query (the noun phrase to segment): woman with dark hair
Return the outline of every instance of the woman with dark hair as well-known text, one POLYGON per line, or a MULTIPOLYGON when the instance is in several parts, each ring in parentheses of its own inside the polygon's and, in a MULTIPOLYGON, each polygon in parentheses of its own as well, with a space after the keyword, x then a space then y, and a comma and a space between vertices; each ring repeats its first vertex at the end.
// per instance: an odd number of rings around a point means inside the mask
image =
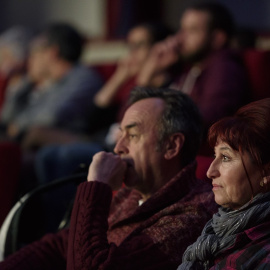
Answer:
POLYGON ((218 211, 205 226, 201 235, 196 242, 188 247, 183 256, 183 261, 177 270, 190 269, 270 269, 270 145, 270 97, 249 104, 239 109, 234 117, 225 118, 217 122, 210 128, 208 137, 210 144, 215 150, 215 157, 208 170, 207 176, 212 179, 213 190, 216 202, 221 206, 218 211))

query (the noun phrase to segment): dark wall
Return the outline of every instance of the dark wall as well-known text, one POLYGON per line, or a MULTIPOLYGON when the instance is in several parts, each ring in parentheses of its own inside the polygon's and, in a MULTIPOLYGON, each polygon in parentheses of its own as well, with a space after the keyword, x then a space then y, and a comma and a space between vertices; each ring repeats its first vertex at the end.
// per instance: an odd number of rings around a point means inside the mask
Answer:
POLYGON ((0 11, 0 31, 4 30, 15 25, 21 25, 32 28, 35 30, 43 25, 46 14, 44 11, 47 10, 46 5, 46 1, 26 0, 13 1, 7 0, 1 0, 0 11))
MULTIPOLYGON (((136 22, 148 19, 161 19, 173 28, 177 29, 179 24, 179 19, 185 7, 196 0, 85 0, 78 1, 78 5, 90 6, 85 4, 94 1, 100 2, 107 1, 108 5, 106 12, 106 25, 109 37, 119 37, 124 36, 128 29, 136 22)), ((47 16, 51 11, 55 2, 59 5, 59 0, 50 1, 42 0, 1 0, 0 11, 0 31, 17 24, 37 28, 43 26, 47 21, 47 16)), ((261 32, 265 31, 270 32, 270 0, 211 0, 221 2, 229 8, 234 16, 237 25, 251 28, 254 30, 261 32)), ((73 13, 73 10, 69 11, 71 17, 82 15, 73 13)), ((66 11, 64 3, 63 5, 63 11, 66 11)), ((66 2, 61 0, 60 4, 66 2)))
POLYGON ((261 0, 257 1, 251 0, 218 0, 222 3, 229 8, 234 16, 236 22, 239 26, 244 27, 248 27, 256 31, 270 31, 270 0, 261 0))
MULTIPOLYGON (((234 18, 237 26, 242 27, 249 28, 258 32, 265 31, 270 31, 270 0, 211 0, 214 2, 219 2, 223 4, 231 11, 234 18)), ((165 19, 173 28, 178 28, 179 23, 179 19, 184 9, 191 4, 198 2, 198 0, 169 0, 163 0, 165 7, 165 19)), ((208 0, 199 0, 201 2, 208 0)))

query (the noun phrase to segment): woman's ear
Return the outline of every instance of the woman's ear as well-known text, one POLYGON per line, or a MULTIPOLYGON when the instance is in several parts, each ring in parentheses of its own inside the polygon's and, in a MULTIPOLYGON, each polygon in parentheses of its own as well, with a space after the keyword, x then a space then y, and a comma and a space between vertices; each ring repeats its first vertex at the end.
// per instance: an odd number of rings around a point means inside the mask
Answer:
POLYGON ((265 192, 269 192, 270 182, 270 176, 264 176, 262 180, 260 182, 260 186, 265 189, 265 192))
POLYGON ((260 186, 265 189, 266 192, 268 192, 270 187, 270 163, 269 163, 265 165, 264 168, 264 173, 263 171, 264 176, 262 180, 260 182, 260 186))
POLYGON ((263 175, 266 176, 270 176, 270 162, 266 164, 265 164, 263 168, 263 175))
POLYGON ((165 144, 164 153, 164 155, 165 159, 169 160, 179 155, 180 152, 184 144, 185 138, 185 136, 181 133, 174 133, 168 138, 165 144))

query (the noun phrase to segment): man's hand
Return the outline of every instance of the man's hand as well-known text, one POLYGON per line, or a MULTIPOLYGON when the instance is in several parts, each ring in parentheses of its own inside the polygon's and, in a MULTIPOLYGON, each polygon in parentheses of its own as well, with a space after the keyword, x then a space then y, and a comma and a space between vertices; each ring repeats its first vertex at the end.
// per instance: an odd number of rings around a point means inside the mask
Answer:
POLYGON ((138 85, 147 86, 155 74, 156 75, 167 70, 171 66, 176 63, 179 59, 180 41, 178 35, 170 37, 165 40, 158 43, 153 47, 147 60, 146 61, 137 78, 138 85))
POLYGON ((87 181, 99 181, 107 184, 110 185, 113 190, 117 190, 121 188, 127 168, 127 166, 126 162, 122 160, 119 156, 115 155, 112 153, 103 152, 99 152, 93 156, 93 159, 89 168, 88 177, 87 176, 87 181))
POLYGON ((127 56, 119 61, 114 76, 117 76, 119 80, 123 83, 132 77, 136 75, 141 67, 142 66, 138 66, 138 65, 131 55, 127 55, 127 56))

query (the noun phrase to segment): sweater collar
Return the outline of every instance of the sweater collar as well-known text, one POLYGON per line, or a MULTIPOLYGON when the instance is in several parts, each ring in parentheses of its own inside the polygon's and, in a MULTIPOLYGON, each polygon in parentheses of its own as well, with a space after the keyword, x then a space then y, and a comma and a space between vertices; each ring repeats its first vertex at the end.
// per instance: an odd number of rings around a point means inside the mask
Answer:
MULTIPOLYGON (((180 200, 195 186, 197 182, 195 174, 197 164, 195 160, 194 162, 188 165, 184 168, 174 177, 156 192, 146 201, 142 205, 137 208, 131 218, 140 215, 145 215, 149 213, 153 213, 157 212, 161 209, 174 203, 180 200)), ((138 193, 138 191, 134 190, 130 194, 138 193)))

